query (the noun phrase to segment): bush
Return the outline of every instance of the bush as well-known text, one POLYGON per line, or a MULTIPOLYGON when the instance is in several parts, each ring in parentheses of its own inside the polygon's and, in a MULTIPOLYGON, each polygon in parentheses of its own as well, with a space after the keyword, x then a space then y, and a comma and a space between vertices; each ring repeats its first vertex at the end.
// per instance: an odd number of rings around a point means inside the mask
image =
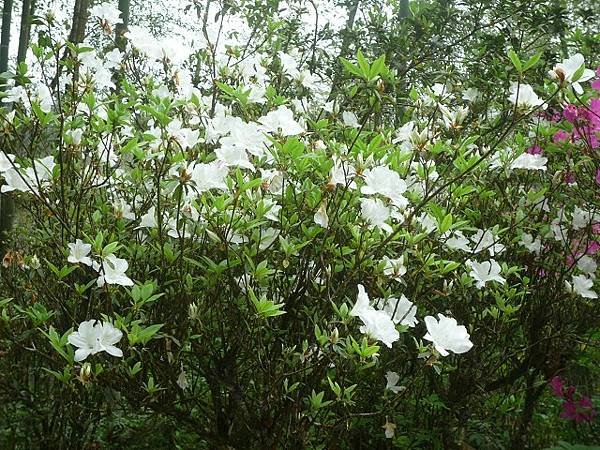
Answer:
POLYGON ((126 51, 113 48, 108 33, 94 49, 54 39, 52 22, 40 26, 33 68, 21 63, 2 101, 14 107, 3 112, 2 192, 10 192, 18 211, 2 270, 0 389, 4 422, 0 443, 20 448, 148 448, 383 448, 389 441, 395 448, 540 448, 554 443, 558 428, 577 427, 572 439, 592 443, 599 430, 594 420, 559 419, 560 400, 552 396, 547 384, 557 373, 597 388, 597 367, 585 360, 597 338, 600 313, 595 289, 600 215, 598 210, 600 103, 596 77, 578 53, 552 69, 551 75, 540 79, 540 54, 507 53, 512 69, 493 97, 447 84, 413 86, 400 113, 395 94, 403 82, 383 57, 343 59, 342 84, 330 98, 325 83, 294 67, 284 56, 254 58, 250 64, 219 61, 209 45, 198 61, 208 82, 197 88, 187 67, 132 26, 126 51), (553 432, 531 433, 546 426, 553 432))

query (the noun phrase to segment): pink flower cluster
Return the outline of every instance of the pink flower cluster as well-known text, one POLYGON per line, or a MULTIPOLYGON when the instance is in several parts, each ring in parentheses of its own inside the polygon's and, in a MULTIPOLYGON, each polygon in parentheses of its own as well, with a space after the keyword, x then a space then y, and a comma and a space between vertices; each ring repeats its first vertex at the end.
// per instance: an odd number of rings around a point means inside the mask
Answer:
POLYGON ((597 79, 593 81, 592 80, 591 87, 594 89, 600 90, 600 67, 598 67, 595 72, 597 79))
POLYGON ((593 149, 600 148, 600 98, 592 98, 588 106, 579 107, 572 104, 565 106, 562 113, 564 119, 573 125, 572 135, 563 130, 559 130, 554 136, 553 140, 555 143, 566 141, 570 138, 574 141, 581 141, 593 149))
POLYGON ((550 380, 549 385, 553 395, 563 399, 562 410, 559 417, 569 420, 573 420, 577 424, 584 422, 591 422, 597 414, 591 399, 587 396, 579 396, 575 400, 576 388, 573 386, 567 386, 564 380, 560 376, 555 376, 550 380))

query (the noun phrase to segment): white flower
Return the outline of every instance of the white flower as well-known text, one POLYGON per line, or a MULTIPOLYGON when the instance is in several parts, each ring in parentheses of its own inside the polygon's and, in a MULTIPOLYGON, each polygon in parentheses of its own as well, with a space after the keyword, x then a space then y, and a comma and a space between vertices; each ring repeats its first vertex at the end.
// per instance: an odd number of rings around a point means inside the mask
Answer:
POLYGON ((329 226, 329 220, 326 209, 326 205, 323 201, 319 207, 317 211, 314 215, 314 220, 316 224, 324 228, 328 228, 329 226))
POLYGON ((125 202, 125 200, 120 198, 113 203, 113 208, 115 216, 119 219, 122 218, 129 220, 135 220, 135 215, 132 210, 131 206, 125 202))
POLYGON ((2 173, 8 171, 9 169, 13 169, 13 163, 18 168, 18 164, 14 163, 15 157, 16 156, 12 154, 8 154, 2 151, 0 151, 0 173, 2 173))
POLYGON ((275 111, 271 111, 265 116, 259 118, 259 122, 265 127, 266 131, 274 133, 279 133, 283 136, 290 136, 302 133, 304 130, 300 124, 294 120, 292 111, 285 106, 279 106, 275 111))
POLYGON ((549 159, 539 154, 535 154, 523 153, 514 160, 510 165, 510 169, 516 169, 539 170, 546 171, 547 169, 546 165, 549 159))
POLYGON ((479 229, 471 238, 471 241, 477 246, 473 249, 473 253, 478 253, 487 249, 491 257, 497 254, 502 253, 505 249, 504 245, 497 242, 491 230, 483 230, 479 229))
POLYGON ((397 281, 401 281, 403 276, 407 270, 404 264, 404 255, 396 259, 392 259, 384 255, 383 260, 385 264, 383 271, 384 275, 385 275, 394 279, 397 281))
POLYGON ((510 102, 526 110, 532 109, 539 106, 544 105, 544 101, 538 97, 531 86, 527 84, 523 84, 513 83, 510 88, 511 95, 508 98, 510 102))
POLYGON ((378 166, 364 171, 365 185, 361 187, 361 193, 368 195, 380 194, 391 200, 394 205, 400 208, 404 208, 408 205, 408 201, 402 194, 406 191, 407 187, 406 182, 400 178, 399 174, 385 166, 378 166))
POLYGON ((90 10, 90 16, 99 18, 99 19, 103 20, 112 25, 114 25, 123 22, 120 18, 120 11, 114 6, 109 3, 105 3, 93 6, 90 10))
POLYGON ((417 221, 421 226, 426 233, 430 233, 436 230, 437 230, 438 226, 437 222, 432 216, 425 212, 424 212, 417 218, 416 219, 417 221))
POLYGON ((458 354, 464 353, 468 351, 472 348, 473 344, 467 331, 464 325, 459 326, 454 318, 450 318, 446 317, 442 314, 438 314, 439 321, 432 316, 428 316, 424 319, 427 329, 427 333, 423 338, 433 342, 435 349, 439 352, 441 356, 447 356, 451 352, 458 354))
POLYGON ((363 218, 373 227, 377 227, 389 233, 393 232, 392 227, 385 222, 391 218, 391 211, 380 199, 373 199, 364 198, 360 199, 361 205, 361 213, 363 218))
POLYGON ((386 423, 381 427, 385 429, 384 430, 386 438, 391 439, 394 437, 395 433, 396 426, 394 423, 388 422, 386 419, 386 423))
POLYGON ((560 63, 559 63, 551 70, 547 73, 554 79, 557 80, 561 83, 565 82, 572 85, 574 91, 580 95, 584 92, 579 82, 587 81, 594 77, 594 72, 589 69, 584 69, 581 75, 578 79, 574 79, 574 76, 579 69, 584 65, 584 58, 582 54, 578 53, 560 63))
POLYGON ((261 236, 259 246, 259 250, 263 251, 270 247, 273 244, 280 234, 280 230, 270 227, 265 229, 261 229, 261 236))
POLYGON ((376 340, 384 343, 387 347, 391 348, 393 343, 399 339, 399 333, 396 329, 394 324, 387 312, 379 310, 375 310, 374 308, 370 308, 363 311, 360 317, 364 324, 360 329, 361 333, 367 334, 376 340))
POLYGON ((405 386, 398 386, 397 384, 400 378, 398 374, 397 373, 392 371, 388 371, 385 376, 386 380, 386 385, 385 389, 387 389, 393 392, 394 393, 398 393, 404 390, 405 390, 405 386))
POLYGON ((328 184, 334 186, 339 184, 343 186, 348 185, 349 188, 354 189, 356 188, 356 183, 352 180, 356 174, 355 168, 350 164, 341 160, 340 158, 334 155, 332 159, 333 159, 334 165, 331 170, 330 175, 330 179, 328 184))
POLYGON ((576 206, 572 214, 572 226, 574 230, 580 230, 584 228, 597 218, 598 216, 589 211, 586 211, 576 206))
POLYGON ((414 122, 410 121, 405 124, 400 128, 396 132, 395 136, 392 143, 401 143, 409 140, 414 129, 414 122))
POLYGON ((157 224, 155 208, 154 206, 151 206, 145 214, 141 216, 140 224, 136 227, 136 229, 145 228, 153 228, 157 227, 157 224))
POLYGON ((345 125, 349 127, 355 128, 359 128, 361 126, 359 125, 357 117, 353 112, 345 111, 342 114, 342 118, 345 125))
POLYGON ((197 192, 200 193, 214 189, 226 190, 227 186, 224 181, 229 172, 227 164, 221 161, 214 161, 207 164, 200 163, 194 164, 191 168, 191 178, 194 183, 197 192))
POLYGON ((475 261, 467 260, 466 265, 472 269, 469 274, 476 282, 476 287, 480 289, 485 286, 488 281, 496 281, 504 285, 506 281, 500 274, 501 272, 501 266, 493 259, 479 263, 475 261))
POLYGON ((182 364, 180 373, 176 381, 177 385, 183 390, 187 390, 189 386, 189 382, 187 380, 186 374, 182 364))
POLYGON ((582 297, 594 299, 598 297, 597 293, 592 290, 593 286, 593 279, 584 275, 579 275, 575 276, 572 276, 572 284, 565 282, 569 291, 573 291, 582 297))
POLYGON ((98 322, 94 319, 82 322, 77 331, 70 334, 67 341, 72 345, 79 348, 75 352, 75 362, 84 361, 91 353, 93 355, 100 352, 105 351, 113 356, 119 357, 123 357, 123 352, 114 345, 122 339, 122 332, 114 327, 110 322, 98 322))
POLYGON ((114 254, 110 254, 104 258, 102 265, 103 272, 98 279, 98 285, 102 286, 105 284, 115 284, 123 286, 131 286, 135 283, 128 277, 125 274, 128 268, 128 263, 125 259, 117 258, 114 254))
POLYGON ((467 239, 461 231, 457 230, 450 234, 450 232, 446 232, 442 237, 443 238, 450 236, 444 243, 447 247, 453 250, 460 250, 471 253, 472 251, 469 245, 469 239, 467 239))
POLYGON ((592 257, 588 255, 583 255, 577 262, 577 266, 580 270, 586 274, 591 275, 595 274, 597 268, 597 264, 592 257))
POLYGON ((391 348, 393 342, 397 341, 400 337, 390 316, 387 312, 381 310, 377 310, 370 305, 368 296, 363 286, 359 284, 357 300, 353 308, 350 312, 350 315, 359 317, 364 325, 360 327, 361 333, 370 335, 374 339, 382 342, 387 346, 391 348))
POLYGON ((67 257, 68 262, 76 264, 77 263, 81 263, 91 267, 92 261, 90 257, 88 256, 91 250, 91 245, 84 243, 81 239, 76 239, 75 243, 69 243, 68 245, 70 252, 68 258, 67 257))
POLYGON ((480 91, 476 88, 472 87, 463 92, 462 100, 463 99, 472 103, 477 101, 481 95, 480 91))
POLYGON ((523 246, 528 250, 535 253, 539 254, 541 251, 541 240, 539 237, 534 240, 532 235, 527 233, 523 233, 520 240, 519 244, 523 246))
POLYGON ((362 284, 357 285, 358 293, 356 302, 349 314, 353 316, 359 316, 362 312, 370 307, 369 298, 362 284))
POLYGON ((255 169, 253 165, 249 160, 248 152, 242 148, 235 146, 222 146, 214 151, 217 157, 217 160, 223 163, 227 166, 236 166, 248 169, 254 171, 255 169))
POLYGON ((417 307, 402 294, 400 299, 391 297, 384 301, 382 310, 387 313, 395 324, 399 323, 406 326, 413 327, 419 322, 416 317, 417 307))

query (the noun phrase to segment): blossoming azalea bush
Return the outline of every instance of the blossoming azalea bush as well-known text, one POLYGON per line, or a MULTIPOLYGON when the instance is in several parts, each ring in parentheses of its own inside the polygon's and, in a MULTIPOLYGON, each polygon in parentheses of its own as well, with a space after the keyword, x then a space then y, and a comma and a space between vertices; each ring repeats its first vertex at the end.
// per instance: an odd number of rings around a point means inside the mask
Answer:
POLYGON ((19 214, 2 267, 1 391, 4 414, 14 418, 0 434, 1 442, 23 447, 134 446, 133 441, 185 448, 443 448, 533 448, 556 443, 530 434, 544 413, 587 426, 590 443, 596 433, 594 392, 566 392, 556 381, 582 353, 582 342, 597 340, 599 314, 597 274, 600 222, 598 206, 600 106, 598 78, 580 53, 560 62, 510 51, 503 57, 512 65, 493 99, 484 105, 477 92, 438 83, 411 86, 399 118, 395 92, 404 85, 383 57, 342 59, 341 85, 336 90, 285 52, 245 54, 234 36, 207 35, 193 70, 163 42, 151 43, 146 31, 131 26, 124 51, 115 48, 112 33, 118 14, 95 8, 100 43, 93 48, 55 40, 50 22, 40 26, 31 66, 20 64, 3 95, 1 171, 2 191, 17 200, 19 214), (545 64, 552 69, 545 78, 531 75, 531 68, 545 64), (558 396, 568 404, 560 413, 548 406, 558 396))

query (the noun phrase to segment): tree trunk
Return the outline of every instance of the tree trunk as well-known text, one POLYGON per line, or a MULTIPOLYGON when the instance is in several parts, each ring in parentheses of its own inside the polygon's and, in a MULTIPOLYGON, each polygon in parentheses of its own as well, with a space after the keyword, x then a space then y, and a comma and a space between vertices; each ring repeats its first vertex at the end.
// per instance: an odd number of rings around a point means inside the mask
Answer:
POLYGON ((121 14, 122 23, 116 26, 116 40, 117 46, 122 52, 125 48, 126 42, 124 35, 128 28, 130 15, 130 0, 119 0, 118 7, 121 14))
POLYGON ((19 63, 25 61, 26 55, 30 40, 31 18, 34 14, 35 10, 36 2, 35 0, 23 0, 22 7, 22 12, 20 26, 20 31, 17 61, 19 63))
POLYGON ((2 23, 2 27, 0 45, 0 73, 6 72, 8 69, 9 51, 11 32, 12 11, 13 5, 13 0, 3 0, 2 23))
POLYGON ((76 44, 80 43, 84 40, 86 27, 89 14, 88 13, 89 8, 90 4, 90 0, 76 0, 73 13, 73 17, 72 26, 69 38, 69 41, 76 44))
MULTIPOLYGON (((0 73, 4 73, 8 70, 9 52, 9 48, 10 42, 13 0, 4 0, 3 3, 1 36, 0 43, 0 73)), ((14 204, 7 194, 0 194, 0 258, 2 258, 6 250, 6 234, 10 229, 12 225, 12 221, 14 204)))

